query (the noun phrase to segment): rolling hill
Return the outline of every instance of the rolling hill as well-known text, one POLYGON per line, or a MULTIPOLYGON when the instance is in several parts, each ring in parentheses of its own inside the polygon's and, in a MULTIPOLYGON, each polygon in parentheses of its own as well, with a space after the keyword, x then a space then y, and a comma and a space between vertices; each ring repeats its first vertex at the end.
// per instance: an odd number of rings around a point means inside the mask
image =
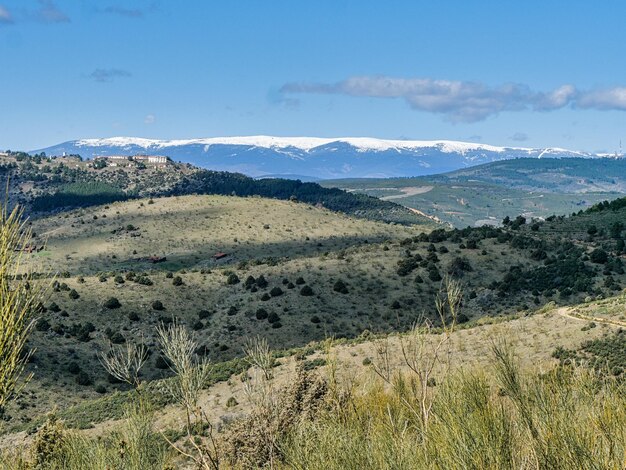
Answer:
POLYGON ((0 157, 0 185, 10 184, 9 198, 25 206, 30 216, 78 207, 83 207, 136 198, 194 194, 238 195, 248 197, 257 196, 299 201, 359 217, 396 223, 434 225, 433 220, 401 205, 360 194, 351 194, 335 188, 325 188, 316 183, 278 178, 254 179, 238 173, 222 172, 202 169, 189 164, 178 164, 170 161, 166 164, 151 164, 129 160, 106 162, 83 161, 79 156, 51 158, 19 152, 12 152, 0 157))
MULTIPOLYGON (((615 223, 625 219, 624 204, 602 205, 575 217, 558 217, 535 225, 516 218, 504 227, 430 231, 429 227, 392 225, 355 218, 293 201, 225 196, 190 195, 126 201, 58 213, 32 221, 36 245, 45 249, 27 255, 28 263, 37 273, 31 282, 48 282, 48 273, 57 273, 49 299, 41 307, 29 347, 37 348, 28 369, 36 375, 23 396, 5 414, 10 429, 26 428, 33 419, 57 405, 68 406, 104 396, 113 399, 127 388, 109 379, 95 353, 105 352, 110 345, 141 342, 151 351, 143 379, 152 380, 169 376, 167 365, 160 356, 154 332, 158 325, 176 319, 194 331, 200 347, 196 352, 222 365, 229 370, 240 370, 244 339, 258 334, 265 337, 273 349, 299 348, 328 337, 352 339, 365 335, 405 331, 423 314, 437 323, 433 300, 446 274, 462 281, 466 293, 462 321, 469 324, 528 313, 551 301, 564 306, 617 294, 625 284, 623 226, 615 223), (157 256, 161 262, 151 263, 151 256, 157 256)), ((99 420, 111 415, 101 409, 99 420)))
POLYGON ((555 214, 566 214, 579 211, 599 202, 612 199, 626 193, 626 159, 604 158, 518 158, 489 163, 439 175, 411 178, 357 179, 328 180, 320 182, 324 186, 341 188, 352 192, 361 193, 402 204, 457 227, 463 227, 487 224, 496 225, 507 215, 522 214, 526 217, 545 218, 555 214))

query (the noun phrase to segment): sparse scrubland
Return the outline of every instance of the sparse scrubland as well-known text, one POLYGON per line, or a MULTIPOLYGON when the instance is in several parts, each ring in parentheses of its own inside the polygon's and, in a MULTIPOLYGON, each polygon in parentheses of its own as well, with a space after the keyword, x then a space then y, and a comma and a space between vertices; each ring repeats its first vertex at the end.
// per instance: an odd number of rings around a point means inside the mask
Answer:
POLYGON ((624 269, 626 204, 623 200, 603 203, 568 217, 554 216, 542 221, 508 216, 499 227, 447 229, 431 225, 388 224, 296 201, 234 196, 196 195, 139 198, 41 215, 26 222, 2 220, 2 289, 2 325, 17 325, 18 336, 1 344, 2 378, 8 376, 0 440, 2 469, 151 468, 623 468, 626 438, 625 349, 626 274, 624 269))
POLYGON ((346 179, 321 181, 322 186, 342 188, 351 192, 379 197, 420 211, 459 228, 486 224, 497 225, 506 216, 521 214, 529 218, 546 218, 553 214, 578 212, 604 200, 617 198, 626 194, 626 163, 625 159, 553 158, 516 158, 478 165, 447 173, 423 177, 346 179))

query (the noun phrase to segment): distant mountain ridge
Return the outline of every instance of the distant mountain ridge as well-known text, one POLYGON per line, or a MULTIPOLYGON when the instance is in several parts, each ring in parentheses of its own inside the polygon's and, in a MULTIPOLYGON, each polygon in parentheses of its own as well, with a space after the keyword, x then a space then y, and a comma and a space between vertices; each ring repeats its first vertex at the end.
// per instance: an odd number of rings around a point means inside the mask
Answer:
POLYGON ((403 177, 429 175, 457 170, 491 162, 516 158, 540 158, 544 157, 561 158, 577 157, 592 158, 600 155, 557 148, 536 149, 517 147, 500 147, 483 144, 442 140, 425 141, 407 140, 391 140, 357 137, 332 138, 254 136, 239 137, 224 137, 178 140, 157 140, 129 137, 120 137, 76 140, 37 150, 45 152, 49 155, 79 154, 85 158, 114 155, 159 154, 168 156, 174 160, 192 164, 205 168, 222 171, 238 172, 255 177, 270 175, 298 175, 320 179, 378 177, 403 177))

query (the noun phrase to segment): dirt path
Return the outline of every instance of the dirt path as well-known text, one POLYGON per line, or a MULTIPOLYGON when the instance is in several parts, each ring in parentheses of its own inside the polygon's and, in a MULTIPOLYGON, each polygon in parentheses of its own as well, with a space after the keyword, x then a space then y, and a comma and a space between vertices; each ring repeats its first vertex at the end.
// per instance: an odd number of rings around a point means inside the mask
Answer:
POLYGON ((439 223, 441 223, 441 221, 437 216, 429 215, 420 210, 406 206, 404 206, 412 212, 430 219, 435 221, 439 223))
POLYGON ((600 323, 608 325, 622 327, 626 327, 626 322, 619 320, 607 318, 604 318, 586 315, 579 313, 574 313, 571 308, 565 307, 556 309, 556 313, 564 317, 576 320, 589 322, 593 322, 600 323))

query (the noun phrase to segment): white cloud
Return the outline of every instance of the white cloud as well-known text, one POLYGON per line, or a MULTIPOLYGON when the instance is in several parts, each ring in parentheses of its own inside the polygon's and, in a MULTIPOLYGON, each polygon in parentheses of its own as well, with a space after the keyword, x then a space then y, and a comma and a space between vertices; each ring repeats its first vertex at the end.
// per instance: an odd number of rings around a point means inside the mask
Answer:
POLYGON ((36 18, 41 21, 47 23, 65 23, 70 22, 69 17, 58 8, 52 0, 39 0, 40 6, 36 13, 36 18))
POLYGON ((279 91, 284 94, 336 94, 359 97, 396 98, 402 99, 412 108, 416 110, 441 114, 448 120, 455 122, 474 122, 483 120, 500 112, 529 110, 536 111, 553 111, 569 106, 602 110, 615 109, 626 110, 626 86, 602 90, 578 91, 574 85, 566 84, 548 92, 535 91, 525 84, 511 83, 493 87, 480 82, 445 80, 426 78, 399 78, 380 76, 353 77, 334 83, 286 83, 279 91))
POLYGON ((0 25, 12 24, 13 23, 13 19, 11 13, 6 8, 1 5, 0 6, 0 25))
POLYGON ((517 132, 508 138, 511 140, 520 142, 525 141, 527 141, 529 138, 528 134, 521 132, 517 132))
POLYGON ((153 124, 156 120, 155 116, 153 114, 149 114, 145 116, 144 121, 145 124, 153 124))
POLYGON ((580 108, 591 108, 601 110, 626 110, 626 87, 617 87, 613 88, 603 89, 582 94, 576 102, 576 106, 580 108))
POLYGON ((110 82, 117 78, 123 78, 130 77, 131 73, 125 70, 121 69, 102 69, 98 68, 93 71, 88 77, 98 82, 110 82))

